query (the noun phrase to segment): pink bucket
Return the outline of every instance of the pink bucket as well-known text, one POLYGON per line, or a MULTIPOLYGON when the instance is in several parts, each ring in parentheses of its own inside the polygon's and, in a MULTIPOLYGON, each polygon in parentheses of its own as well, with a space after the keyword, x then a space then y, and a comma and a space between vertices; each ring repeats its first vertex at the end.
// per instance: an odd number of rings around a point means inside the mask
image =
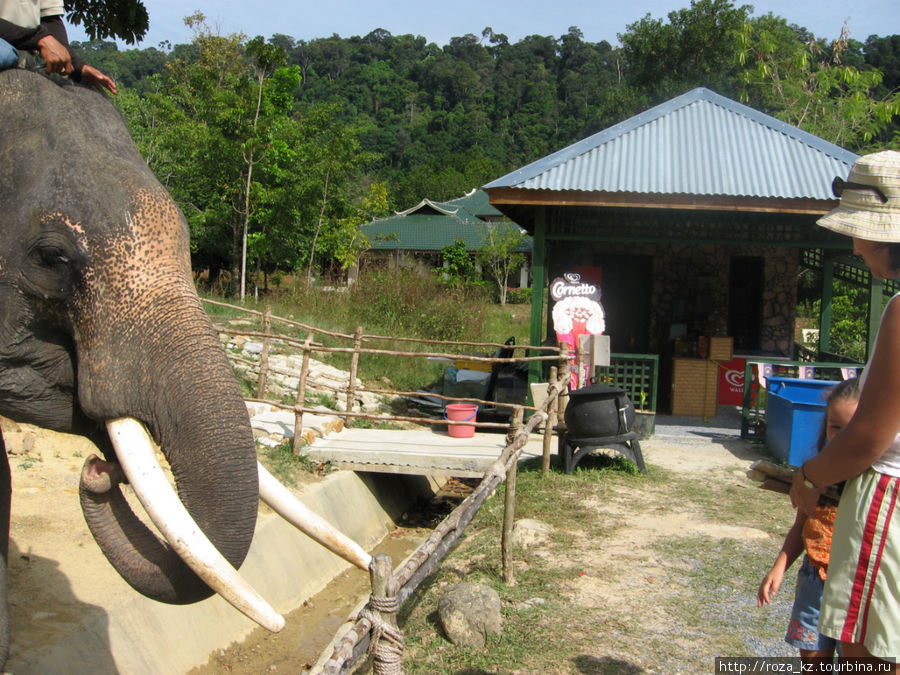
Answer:
MULTIPOLYGON (((445 418, 450 421, 464 422, 474 420, 477 414, 478 406, 474 404, 456 403, 458 404, 446 404, 445 418)), ((457 424, 453 425, 447 425, 447 432, 449 436, 459 438, 466 438, 473 437, 475 430, 475 425, 470 425, 457 424)))

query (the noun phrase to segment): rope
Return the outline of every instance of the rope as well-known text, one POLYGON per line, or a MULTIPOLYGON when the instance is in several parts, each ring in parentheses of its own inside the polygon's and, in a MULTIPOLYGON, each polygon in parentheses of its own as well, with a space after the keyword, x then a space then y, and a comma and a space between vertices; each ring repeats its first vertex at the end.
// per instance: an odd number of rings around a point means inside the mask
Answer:
POLYGON ((374 656, 374 672, 384 675, 402 675, 402 660, 405 644, 404 636, 393 619, 399 608, 399 602, 396 596, 392 597, 379 597, 371 596, 367 605, 359 615, 367 619, 371 625, 371 634, 368 654, 374 656))

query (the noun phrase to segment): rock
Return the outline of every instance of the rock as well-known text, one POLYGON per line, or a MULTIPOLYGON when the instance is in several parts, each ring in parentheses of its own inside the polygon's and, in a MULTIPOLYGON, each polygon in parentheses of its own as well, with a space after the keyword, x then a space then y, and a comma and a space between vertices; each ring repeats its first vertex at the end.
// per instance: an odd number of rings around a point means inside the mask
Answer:
POLYGON ((499 596, 496 591, 482 584, 462 583, 450 587, 440 600, 438 606, 438 614, 445 634, 452 643, 458 646, 474 648, 484 648, 488 636, 499 636, 501 628, 501 605, 499 596))
POLYGON ((262 343, 247 341, 243 346, 243 351, 252 354, 261 354, 263 347, 262 343))
POLYGON ((534 597, 521 602, 513 603, 513 607, 518 611, 520 611, 532 609, 546 605, 546 600, 538 597, 534 597))
POLYGON ((550 526, 540 521, 532 519, 520 519, 515 522, 512 531, 512 541, 514 545, 522 548, 526 548, 538 545, 546 541, 552 531, 550 526))

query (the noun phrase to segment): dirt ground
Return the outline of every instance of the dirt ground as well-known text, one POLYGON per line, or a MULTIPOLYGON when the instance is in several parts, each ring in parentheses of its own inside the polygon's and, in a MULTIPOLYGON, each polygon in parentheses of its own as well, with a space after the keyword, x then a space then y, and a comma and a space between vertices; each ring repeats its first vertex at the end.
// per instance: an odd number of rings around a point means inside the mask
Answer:
MULTIPOLYGON (((6 422, 4 427, 13 481, 13 503, 10 548, 10 599, 14 644, 10 670, 15 671, 15 646, 34 647, 56 625, 73 621, 74 614, 91 605, 95 588, 105 597, 112 593, 134 593, 116 576, 95 545, 81 515, 77 496, 79 469, 94 447, 82 439, 6 422), (68 582, 68 575, 87 568, 92 569, 95 587, 87 587, 76 598, 68 582), (52 607, 39 598, 54 597, 52 607)), ((351 571, 352 578, 342 577, 328 595, 314 599, 286 618, 293 631, 272 636, 259 629, 241 644, 212 654, 210 663, 194 673, 299 672, 312 661, 366 591, 367 579, 363 573, 351 571)), ((658 513, 618 512, 615 500, 592 506, 628 525, 617 528, 612 539, 604 543, 605 556, 619 550, 624 559, 643 558, 654 540, 673 534, 696 533, 720 538, 772 539, 771 535, 761 530, 701 520, 693 513, 670 510, 658 513)), ((719 443, 705 443, 699 452, 697 446, 661 438, 644 443, 646 461, 672 472, 694 475, 701 483, 705 474, 747 484, 744 472, 754 458, 752 451, 736 452, 719 443)), ((639 601, 646 590, 626 578, 590 578, 579 581, 575 603, 586 610, 599 605, 603 598, 614 594, 625 605, 639 601)), ((424 531, 400 529, 384 543, 397 562, 424 536, 424 531)), ((654 578, 654 566, 644 566, 640 572, 646 578, 654 578)), ((662 580, 667 575, 661 564, 655 573, 662 580)), ((779 543, 771 540, 773 557, 779 543)))

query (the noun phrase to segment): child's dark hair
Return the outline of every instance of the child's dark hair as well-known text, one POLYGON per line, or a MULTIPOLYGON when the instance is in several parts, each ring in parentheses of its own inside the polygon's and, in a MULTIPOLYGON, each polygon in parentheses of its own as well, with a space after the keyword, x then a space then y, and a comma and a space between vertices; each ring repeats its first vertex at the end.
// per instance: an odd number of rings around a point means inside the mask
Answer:
POLYGON ((826 416, 822 424, 816 446, 818 452, 826 445, 827 439, 827 408, 833 401, 849 399, 850 400, 859 400, 861 389, 859 379, 854 377, 841 381, 829 390, 826 400, 826 416))
MULTIPOLYGON (((817 442, 817 451, 820 451, 827 444, 827 431, 828 425, 827 408, 832 402, 840 400, 859 400, 861 388, 859 379, 854 377, 842 381, 830 389, 826 401, 826 414, 822 424, 817 442)), ((843 481, 835 486, 838 494, 842 494, 845 482, 843 481)))

